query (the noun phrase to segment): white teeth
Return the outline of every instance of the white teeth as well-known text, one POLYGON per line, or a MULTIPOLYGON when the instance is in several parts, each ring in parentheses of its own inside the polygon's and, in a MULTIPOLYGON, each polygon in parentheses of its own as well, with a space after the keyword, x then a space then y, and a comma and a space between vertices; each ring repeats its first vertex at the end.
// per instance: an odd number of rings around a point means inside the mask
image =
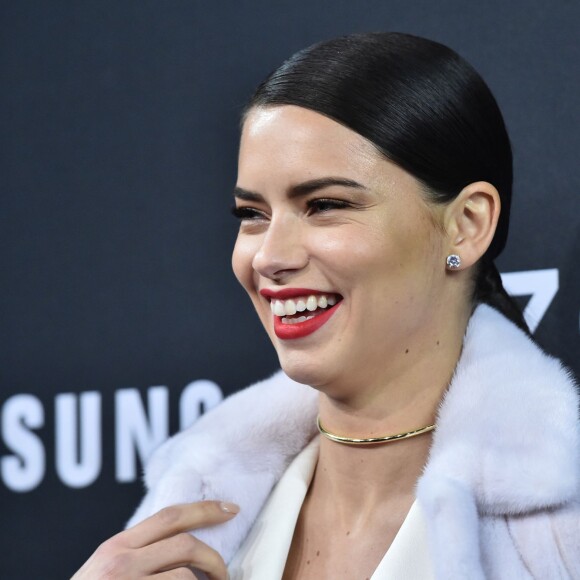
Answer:
POLYGON ((287 313, 285 311, 284 304, 280 301, 277 300, 273 302, 274 306, 273 313, 277 316, 283 316, 287 313))
POLYGON ((281 320, 283 324, 294 324, 303 322, 311 319, 315 317, 312 315, 310 316, 299 316, 301 317, 290 319, 292 318, 282 318, 281 320))
POLYGON ((306 302, 306 306, 307 310, 312 311, 316 310, 318 306, 317 300, 315 296, 311 295, 312 296, 309 296, 306 302))
MULTIPOLYGON (((282 317, 287 316, 291 316, 299 312, 309 311, 313 312, 319 308, 324 309, 337 303, 337 297, 334 295, 311 295, 307 297, 301 297, 295 300, 289 299, 284 301, 272 299, 270 305, 272 313, 276 316, 282 317)), ((303 316, 293 320, 297 320, 302 321, 303 316)))

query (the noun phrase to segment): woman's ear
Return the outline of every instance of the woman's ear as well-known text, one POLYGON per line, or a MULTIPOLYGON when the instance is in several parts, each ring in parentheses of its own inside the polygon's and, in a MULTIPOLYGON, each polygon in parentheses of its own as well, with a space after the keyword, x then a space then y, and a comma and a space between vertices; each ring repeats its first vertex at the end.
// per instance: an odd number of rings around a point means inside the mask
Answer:
POLYGON ((448 255, 455 254, 459 256, 461 260, 460 269, 468 268, 477 262, 483 255, 491 243, 496 229, 501 207, 500 197, 496 188, 488 182, 481 181, 469 184, 460 193, 446 208, 444 218, 448 241, 448 255))

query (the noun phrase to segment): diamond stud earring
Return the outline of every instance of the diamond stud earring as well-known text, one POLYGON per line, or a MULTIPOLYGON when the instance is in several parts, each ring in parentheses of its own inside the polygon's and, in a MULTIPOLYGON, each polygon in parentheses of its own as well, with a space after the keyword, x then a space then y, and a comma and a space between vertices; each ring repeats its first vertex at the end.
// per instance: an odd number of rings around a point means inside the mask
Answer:
POLYGON ((447 256, 446 261, 447 267, 450 269, 458 269, 461 265, 461 260, 460 256, 455 254, 450 254, 452 255, 447 256))

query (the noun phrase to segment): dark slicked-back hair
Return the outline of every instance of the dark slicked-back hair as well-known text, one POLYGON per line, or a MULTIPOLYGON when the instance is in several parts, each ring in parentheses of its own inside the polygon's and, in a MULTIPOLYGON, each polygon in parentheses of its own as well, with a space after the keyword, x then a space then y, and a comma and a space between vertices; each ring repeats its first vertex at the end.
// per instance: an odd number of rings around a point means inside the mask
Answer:
POLYGON ((319 43, 298 52, 285 62, 259 85, 244 111, 244 118, 252 108, 280 105, 296 105, 322 114, 353 130, 371 142, 381 154, 408 172, 421 182, 429 199, 437 203, 449 203, 469 184, 478 181, 488 181, 499 190, 502 209, 493 241, 478 266, 474 284, 474 301, 489 303, 529 333, 527 326, 516 303, 507 295, 493 261, 502 252, 507 239, 512 192, 512 153, 509 139, 499 107, 489 88, 474 68, 450 48, 430 40, 402 33, 368 33, 346 36, 319 43))

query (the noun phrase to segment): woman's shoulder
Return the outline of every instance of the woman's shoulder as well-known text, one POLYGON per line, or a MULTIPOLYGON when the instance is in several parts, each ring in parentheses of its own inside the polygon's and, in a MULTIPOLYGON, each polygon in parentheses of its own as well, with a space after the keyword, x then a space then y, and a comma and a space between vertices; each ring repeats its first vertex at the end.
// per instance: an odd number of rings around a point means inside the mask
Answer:
POLYGON ((211 528, 197 531, 196 536, 214 548, 228 561, 247 532, 270 492, 292 459, 302 450, 315 434, 315 419, 317 411, 317 392, 309 387, 295 382, 279 371, 269 378, 237 392, 202 417, 191 427, 172 437, 157 449, 147 463, 144 476, 147 492, 136 512, 127 524, 131 526, 169 505, 212 499, 232 502, 241 506, 241 513, 226 526, 221 526, 217 531, 211 528))
POLYGON ((574 379, 558 360, 546 354, 522 331, 491 307, 479 306, 472 319, 465 338, 463 352, 447 394, 441 404, 429 462, 426 468, 423 485, 433 482, 450 480, 460 484, 474 494, 479 508, 483 513, 514 514, 561 505, 575 497, 580 483, 580 425, 578 419, 579 394, 574 379))

